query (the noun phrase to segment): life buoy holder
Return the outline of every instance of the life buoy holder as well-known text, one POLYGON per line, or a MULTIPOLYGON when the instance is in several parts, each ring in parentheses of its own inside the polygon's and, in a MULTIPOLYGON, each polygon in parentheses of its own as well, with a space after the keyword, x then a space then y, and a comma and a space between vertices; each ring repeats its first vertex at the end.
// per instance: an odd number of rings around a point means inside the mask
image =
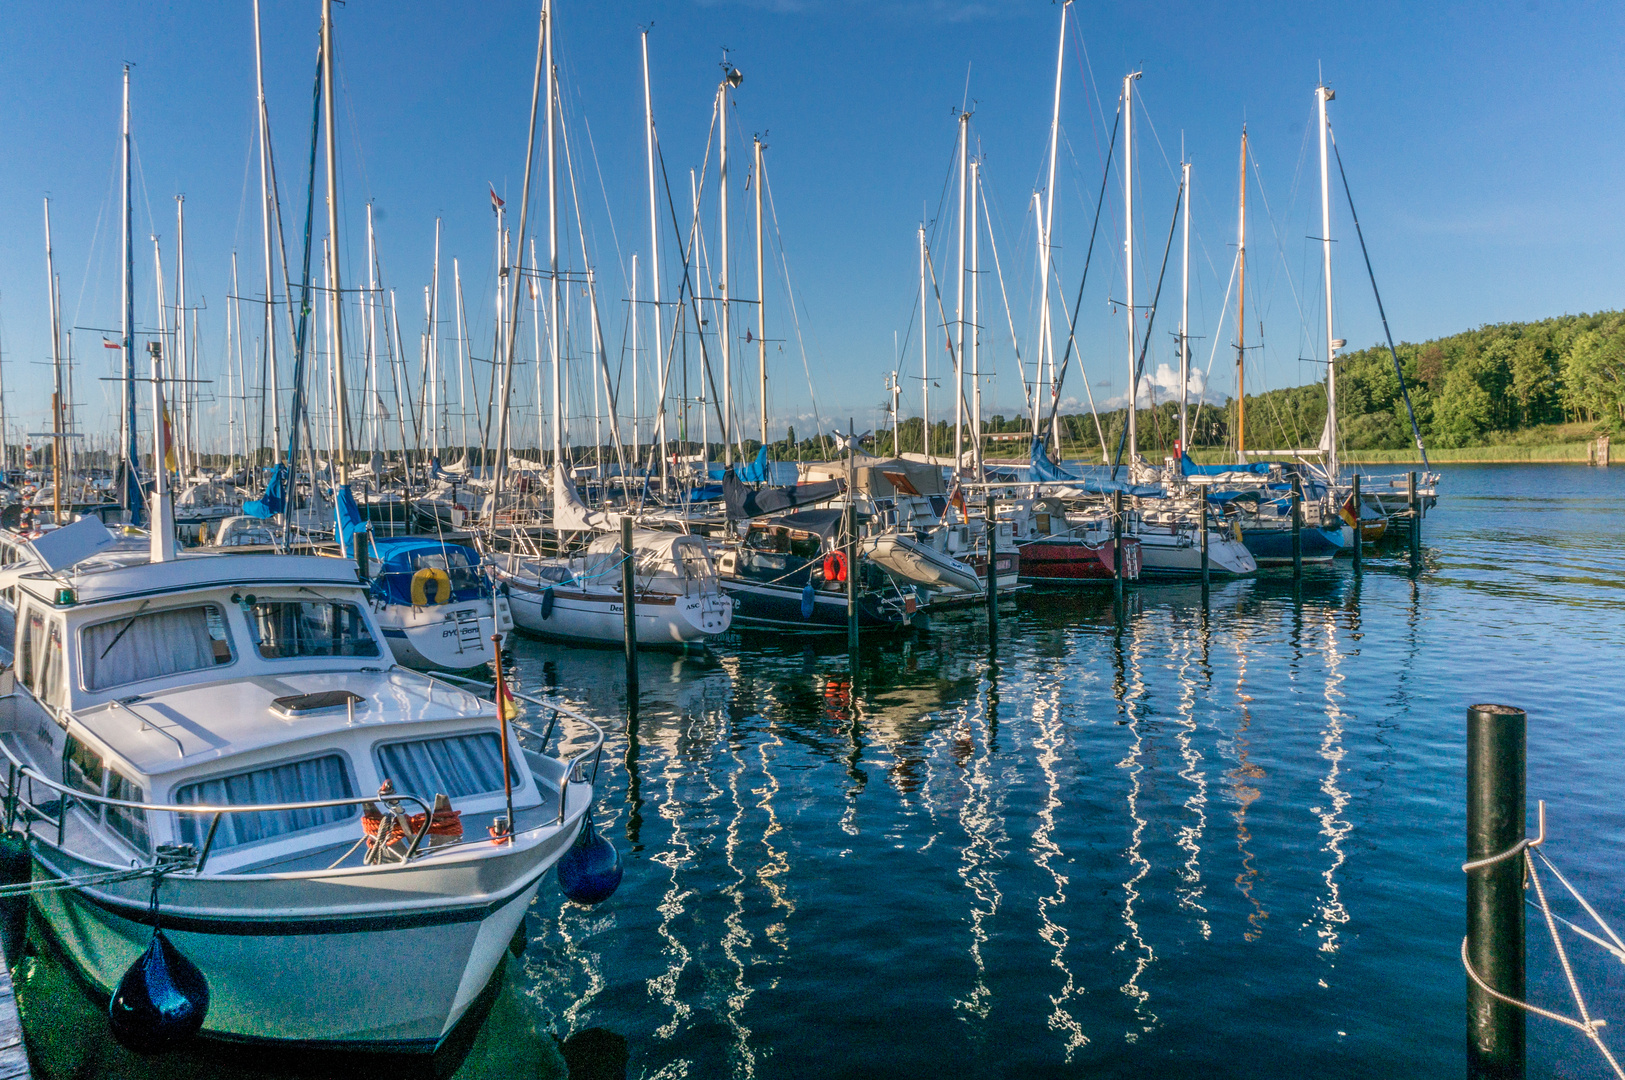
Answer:
POLYGON ((847 580, 848 567, 845 552, 836 551, 825 554, 822 567, 824 580, 828 582, 843 582, 847 580))
POLYGON ((422 607, 450 603, 452 594, 451 582, 447 572, 437 567, 423 567, 414 574, 411 584, 411 595, 413 607, 422 607), (427 595, 428 583, 432 581, 436 583, 436 599, 431 602, 427 595))

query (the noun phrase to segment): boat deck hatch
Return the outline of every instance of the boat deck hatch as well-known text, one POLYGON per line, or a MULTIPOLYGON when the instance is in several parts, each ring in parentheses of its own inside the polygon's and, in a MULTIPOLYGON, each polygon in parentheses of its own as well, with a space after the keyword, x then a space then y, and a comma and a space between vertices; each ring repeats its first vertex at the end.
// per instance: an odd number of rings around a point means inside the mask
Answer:
POLYGON ((366 698, 348 690, 329 690, 318 692, 277 697, 272 702, 273 709, 288 719, 324 710, 341 708, 365 702, 366 698))

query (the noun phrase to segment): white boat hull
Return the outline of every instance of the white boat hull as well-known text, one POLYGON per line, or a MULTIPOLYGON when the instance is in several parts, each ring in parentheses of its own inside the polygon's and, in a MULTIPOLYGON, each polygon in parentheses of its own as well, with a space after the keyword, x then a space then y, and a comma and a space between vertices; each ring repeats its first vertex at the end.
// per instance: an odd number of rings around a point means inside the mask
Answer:
POLYGON ((968 592, 982 593, 984 584, 974 568, 942 552, 904 536, 889 534, 864 540, 862 552, 867 558, 894 574, 907 580, 939 588, 952 587, 968 592))
POLYGON ((419 670, 462 671, 489 664, 492 658, 492 637, 500 631, 506 647, 508 626, 502 627, 489 599, 469 602, 417 607, 393 604, 376 605, 374 610, 385 639, 398 663, 419 670))
MULTIPOLYGON (((514 624, 525 632, 550 638, 594 644, 618 644, 625 641, 625 610, 619 593, 586 592, 554 585, 550 604, 543 599, 547 590, 518 578, 501 575, 508 586, 514 624)), ((638 598, 634 614, 638 645, 651 647, 672 646, 698 642, 725 632, 731 624, 733 608, 731 601, 719 592, 697 591, 690 595, 646 594, 638 598)))
MULTIPOLYGON (((1198 540, 1188 532, 1171 533, 1163 531, 1144 530, 1134 536, 1140 541, 1142 577, 1197 576, 1201 575, 1201 553, 1198 540)), ((1256 561, 1246 547, 1227 533, 1210 530, 1208 547, 1209 573, 1215 576, 1243 576, 1255 573, 1258 569, 1256 561)))

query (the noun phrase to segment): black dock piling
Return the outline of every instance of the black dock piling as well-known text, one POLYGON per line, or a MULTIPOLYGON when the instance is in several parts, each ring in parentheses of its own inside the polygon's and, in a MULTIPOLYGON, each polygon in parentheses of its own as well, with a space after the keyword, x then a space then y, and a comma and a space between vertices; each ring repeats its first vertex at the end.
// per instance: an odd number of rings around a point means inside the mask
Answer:
POLYGON ((1356 472, 1352 478, 1352 497, 1354 522, 1352 526, 1353 566, 1356 573, 1362 572, 1363 539, 1363 526, 1360 475, 1356 472))
POLYGON ((996 497, 990 492, 986 499, 986 528, 988 543, 988 572, 986 592, 990 655, 996 652, 999 615, 998 609, 996 543, 997 534, 996 519, 996 497))
POLYGON ((636 628, 635 559, 633 540, 633 523, 630 516, 623 516, 621 521, 622 579, 627 696, 629 712, 635 713, 637 709, 638 687, 638 666, 636 628))
POLYGON ((1295 583, 1302 580, 1302 545, 1301 536, 1303 516, 1302 511, 1303 494, 1301 478, 1295 474, 1292 478, 1290 500, 1291 504, 1292 556, 1293 578, 1295 583))
POLYGON ((856 668, 858 656, 859 630, 857 539, 857 509, 854 496, 849 495, 849 504, 847 509, 845 554, 846 570, 847 622, 848 645, 852 668, 856 668))
MULTIPOLYGON (((1467 709, 1467 847, 1468 865, 1510 852, 1509 856, 1467 871, 1467 959, 1480 979, 1500 993, 1522 1001, 1525 996, 1525 951, 1524 862, 1520 849, 1525 836, 1526 713, 1512 705, 1478 704, 1467 709)), ((1468 1076, 1474 1080, 1522 1080, 1525 1074, 1525 1012, 1484 992, 1469 975, 1467 989, 1468 1076)))
POLYGON ((1419 568, 1421 559, 1421 505, 1418 493, 1417 473, 1413 471, 1408 474, 1407 483, 1407 498, 1409 510, 1409 518, 1410 534, 1409 538, 1411 566, 1413 570, 1419 568))
POLYGON ((1209 600, 1210 577, 1209 536, 1209 509, 1205 489, 1201 493, 1201 508, 1199 520, 1199 539, 1202 594, 1204 607, 1209 600))
POLYGON ((1122 545, 1123 539, 1123 492, 1117 489, 1112 496, 1112 530, 1113 548, 1114 594, 1117 601, 1121 602, 1124 590, 1123 579, 1125 563, 1122 545))

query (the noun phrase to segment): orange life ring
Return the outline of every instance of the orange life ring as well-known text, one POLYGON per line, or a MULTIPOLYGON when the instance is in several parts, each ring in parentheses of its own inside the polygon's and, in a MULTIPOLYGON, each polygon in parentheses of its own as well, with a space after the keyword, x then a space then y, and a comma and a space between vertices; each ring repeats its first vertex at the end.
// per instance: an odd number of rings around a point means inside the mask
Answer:
POLYGON ((823 577, 826 582, 843 582, 847 580, 847 564, 845 552, 835 551, 826 554, 823 561, 823 577))

